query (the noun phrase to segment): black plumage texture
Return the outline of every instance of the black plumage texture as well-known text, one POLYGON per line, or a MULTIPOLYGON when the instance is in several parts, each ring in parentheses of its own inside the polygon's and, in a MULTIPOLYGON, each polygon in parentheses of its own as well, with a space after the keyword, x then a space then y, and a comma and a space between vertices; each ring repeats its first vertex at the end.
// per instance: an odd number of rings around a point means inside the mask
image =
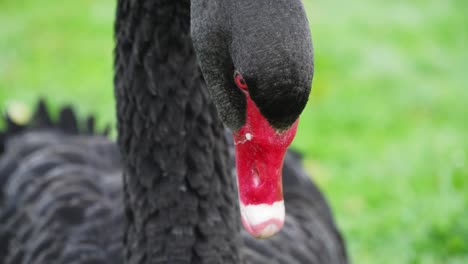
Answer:
POLYGON ((126 259, 128 263, 240 263, 239 244, 240 243, 238 209, 231 205, 236 198, 236 190, 227 167, 228 149, 224 136, 224 128, 210 99, 197 63, 190 37, 190 1, 149 1, 139 2, 119 1, 116 25, 115 91, 117 104, 118 130, 118 140, 124 163, 125 200, 127 221, 125 240, 126 259))
POLYGON ((64 107, 60 112, 58 120, 53 121, 47 111, 44 102, 41 101, 31 122, 26 125, 17 125, 12 121, 7 121, 7 128, 2 132, 5 137, 0 144, 4 147, 0 159, 0 263, 122 263, 123 210, 121 192, 122 185, 120 159, 116 146, 93 128, 94 121, 79 122, 70 107, 64 107))

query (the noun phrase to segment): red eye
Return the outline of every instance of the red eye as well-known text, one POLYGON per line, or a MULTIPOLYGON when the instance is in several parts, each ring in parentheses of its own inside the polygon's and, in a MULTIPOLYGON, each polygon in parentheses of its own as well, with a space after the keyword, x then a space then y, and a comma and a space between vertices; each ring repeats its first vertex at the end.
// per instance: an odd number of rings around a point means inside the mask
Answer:
POLYGON ((236 84, 238 87, 239 88, 243 90, 248 90, 248 87, 245 81, 240 73, 236 72, 234 75, 234 80, 236 84))

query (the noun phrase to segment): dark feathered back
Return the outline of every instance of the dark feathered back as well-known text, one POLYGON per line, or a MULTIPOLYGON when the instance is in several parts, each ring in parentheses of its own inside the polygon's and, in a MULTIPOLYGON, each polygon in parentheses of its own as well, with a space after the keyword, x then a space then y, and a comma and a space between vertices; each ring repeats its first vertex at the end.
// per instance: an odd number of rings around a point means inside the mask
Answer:
POLYGON ((53 120, 46 109, 45 103, 41 100, 31 121, 24 125, 17 125, 7 114, 6 118, 7 128, 1 133, 0 144, 2 151, 0 158, 0 263, 121 263, 123 214, 121 196, 120 158, 116 146, 94 129, 94 121, 92 117, 84 121, 77 119, 71 107, 61 108, 58 120, 53 120))

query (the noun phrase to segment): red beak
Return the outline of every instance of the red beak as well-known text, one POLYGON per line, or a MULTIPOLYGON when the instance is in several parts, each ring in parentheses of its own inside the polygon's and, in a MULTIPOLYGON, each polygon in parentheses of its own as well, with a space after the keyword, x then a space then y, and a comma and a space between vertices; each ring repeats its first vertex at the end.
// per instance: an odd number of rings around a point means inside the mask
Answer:
POLYGON ((266 238, 275 234, 280 231, 284 223, 285 217, 285 211, 282 186, 282 167, 285 154, 296 133, 298 122, 297 120, 289 129, 282 131, 275 130, 271 126, 247 93, 246 92, 247 104, 247 113, 245 125, 240 129, 234 133, 234 139, 236 151, 236 164, 240 206, 242 221, 245 228, 252 236, 259 238, 266 238))

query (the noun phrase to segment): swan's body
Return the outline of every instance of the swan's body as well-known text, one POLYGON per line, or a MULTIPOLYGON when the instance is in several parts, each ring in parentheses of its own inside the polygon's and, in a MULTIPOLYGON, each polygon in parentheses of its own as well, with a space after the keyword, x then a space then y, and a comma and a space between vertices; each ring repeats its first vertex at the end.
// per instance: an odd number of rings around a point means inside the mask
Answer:
MULTIPOLYGON (((256 113, 280 132, 297 125, 296 118, 305 105, 304 97, 309 93, 311 76, 305 69, 309 69, 308 63, 298 70, 295 60, 276 65, 293 72, 282 76, 304 79, 305 86, 286 91, 280 86, 274 86, 276 98, 272 97, 274 103, 283 103, 287 110, 274 109, 271 102, 264 101, 269 95, 261 85, 251 86, 245 95, 237 90, 217 91, 214 86, 219 85, 212 67, 221 67, 205 52, 208 36, 196 32, 205 28, 205 17, 193 10, 203 5, 208 10, 221 7, 216 1, 193 0, 192 27, 201 64, 210 89, 206 86, 198 66, 190 35, 190 1, 122 1, 118 3, 116 29, 115 92, 117 101, 118 143, 123 161, 121 165, 114 145, 101 136, 79 133, 74 122, 55 127, 49 122, 39 130, 12 129, 3 137, 7 144, 0 161, 0 187, 2 191, 2 226, 0 255, 5 263, 286 263, 348 263, 343 242, 334 224, 326 202, 301 168, 298 156, 288 153, 284 165, 284 190, 280 190, 288 209, 283 231, 268 240, 256 240, 240 230, 238 199, 234 174, 233 149, 226 139, 225 130, 217 113, 228 126, 236 131, 250 120, 242 117, 248 110, 243 96, 253 96, 251 103, 259 107, 256 113), (121 182, 121 168, 124 176, 121 182)), ((281 224, 249 232, 255 236, 271 235, 279 230, 281 224)), ((255 76, 250 64, 236 66, 252 81, 255 76)), ((213 50, 223 51, 216 41, 213 50)), ((241 190, 241 203, 252 202, 243 198, 241 190)), ((299 8, 299 0, 290 0, 299 8)), ((41 125, 43 117, 34 123, 41 125)), ((291 51, 283 50, 282 56, 291 51)))
MULTIPOLYGON (((0 186, 2 190, 0 198, 0 263, 9 264, 61 263, 66 264, 81 263, 107 263, 112 264, 125 263, 123 257, 124 211, 122 205, 122 187, 120 158, 115 144, 102 135, 94 134, 92 129, 79 132, 76 127, 83 127, 85 123, 75 123, 73 115, 65 115, 70 122, 43 122, 46 112, 41 110, 32 123, 34 128, 26 128, 10 124, 9 135, 0 145, 6 149, 0 156, 0 186)), ((285 159, 284 170, 285 197, 289 212, 292 216, 288 218, 283 232, 268 240, 256 240, 243 231, 237 246, 246 263, 345 263, 345 249, 339 233, 336 229, 326 202, 320 192, 310 181, 308 176, 302 168, 299 155, 289 151, 285 159)), ((216 256, 212 250, 199 248, 199 253, 208 256, 216 256)), ((240 216, 236 215, 230 220, 234 221, 240 216)), ((154 242, 154 249, 156 251, 158 242, 154 242)), ((188 255, 181 253, 181 259, 188 255)), ((164 261, 160 263, 178 263, 164 261)), ((218 258, 214 263, 221 263, 218 258)), ((234 167, 232 159, 230 167, 234 167)), ((233 148, 230 147, 232 157, 233 148)), ((166 244, 165 240, 159 243, 166 244)))
MULTIPOLYGON (((63 263, 123 263, 122 244, 124 219, 122 205, 122 188, 120 159, 116 145, 101 135, 93 134, 92 130, 78 132, 76 122, 71 111, 65 110, 63 122, 44 123, 42 118, 35 118, 35 129, 29 129, 11 124, 7 131, 17 130, 9 135, 0 145, 7 147, 0 158, 0 263, 6 264, 63 263)), ((36 117, 44 117, 49 120, 47 113, 42 106, 36 117)))

